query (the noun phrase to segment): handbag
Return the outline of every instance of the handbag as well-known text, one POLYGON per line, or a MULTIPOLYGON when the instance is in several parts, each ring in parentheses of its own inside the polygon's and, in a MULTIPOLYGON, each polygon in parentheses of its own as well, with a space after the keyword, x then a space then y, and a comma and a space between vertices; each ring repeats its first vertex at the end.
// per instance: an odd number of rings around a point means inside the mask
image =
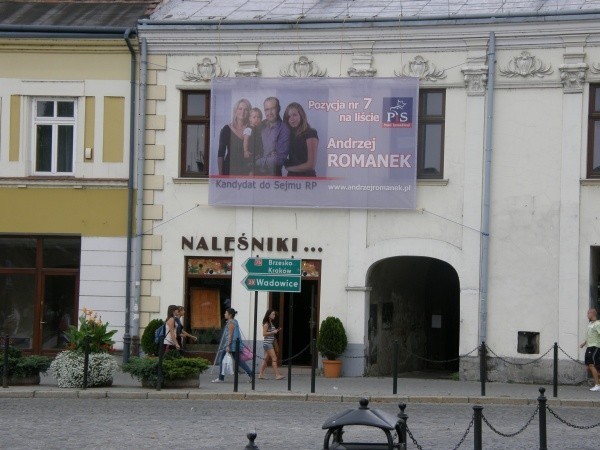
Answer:
POLYGON ((247 346, 243 346, 243 348, 240 354, 240 359, 243 361, 247 361, 253 359, 253 353, 247 346))
POLYGON ((226 353, 222 361, 221 366, 221 375, 233 375, 234 373, 234 364, 233 359, 230 353, 226 353))

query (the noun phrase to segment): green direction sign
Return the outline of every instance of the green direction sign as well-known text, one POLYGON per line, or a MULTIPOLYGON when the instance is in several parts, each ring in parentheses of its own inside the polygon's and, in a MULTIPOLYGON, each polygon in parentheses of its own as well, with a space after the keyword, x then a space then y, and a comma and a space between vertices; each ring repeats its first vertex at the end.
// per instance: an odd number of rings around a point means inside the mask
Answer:
POLYGON ((243 266, 250 275, 277 275, 281 276, 285 275, 290 276, 301 276, 301 259, 255 258, 250 258, 245 261, 243 266))
POLYGON ((301 276, 262 275, 251 275, 253 274, 246 276, 242 282, 246 289, 252 291, 286 292, 301 292, 301 276))

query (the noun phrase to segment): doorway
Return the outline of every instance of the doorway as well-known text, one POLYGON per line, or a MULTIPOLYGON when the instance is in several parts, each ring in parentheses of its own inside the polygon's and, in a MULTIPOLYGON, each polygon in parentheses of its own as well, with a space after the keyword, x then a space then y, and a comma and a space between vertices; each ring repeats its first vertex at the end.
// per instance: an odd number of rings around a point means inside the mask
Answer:
POLYGON ((43 294, 40 306, 40 332, 34 349, 40 348, 42 352, 55 351, 64 349, 69 344, 65 334, 71 324, 77 326, 76 309, 76 298, 78 290, 78 276, 71 274, 45 274, 43 277, 43 294))
POLYGON ((278 356, 283 365, 287 365, 291 357, 293 366, 311 366, 311 340, 317 336, 319 312, 320 272, 320 261, 302 261, 302 271, 301 292, 296 293, 272 292, 269 297, 269 308, 274 309, 279 313, 277 326, 284 328, 277 338, 278 345, 280 350, 278 356))
POLYGON ((368 285, 372 287, 370 298, 368 329, 368 374, 378 376, 391 375, 395 340, 399 347, 398 368, 400 373, 410 373, 414 376, 445 377, 458 370, 458 358, 460 323, 460 289, 458 275, 452 266, 443 261, 425 257, 394 257, 376 263, 370 271, 368 285))

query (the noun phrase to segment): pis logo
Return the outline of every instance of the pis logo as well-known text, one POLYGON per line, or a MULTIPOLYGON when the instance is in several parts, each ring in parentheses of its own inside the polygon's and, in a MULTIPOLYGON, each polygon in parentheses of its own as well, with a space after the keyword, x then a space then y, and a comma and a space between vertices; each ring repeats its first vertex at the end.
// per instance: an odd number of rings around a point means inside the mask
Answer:
POLYGON ((413 120, 413 98, 409 97, 392 97, 390 98, 383 98, 383 119, 382 124, 383 128, 412 128, 413 120))

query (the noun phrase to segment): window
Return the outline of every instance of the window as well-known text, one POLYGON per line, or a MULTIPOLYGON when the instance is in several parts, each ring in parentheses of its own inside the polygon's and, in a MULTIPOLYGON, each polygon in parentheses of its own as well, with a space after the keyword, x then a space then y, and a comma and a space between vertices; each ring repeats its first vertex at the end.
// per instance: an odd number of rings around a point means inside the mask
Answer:
POLYGON ((600 85, 590 85, 589 115, 588 126, 588 144, 587 167, 587 178, 600 178, 600 85))
POLYGON ((34 141, 35 145, 34 170, 36 174, 72 174, 73 166, 75 143, 75 127, 76 105, 74 100, 35 99, 34 104, 34 141))
POLYGON ((417 178, 422 179, 443 179, 444 134, 445 130, 445 90, 441 89, 426 89, 419 92, 419 123, 417 153, 417 178))
POLYGON ((182 96, 181 135, 181 163, 180 172, 182 177, 207 177, 209 168, 209 139, 210 117, 210 91, 183 91, 182 96))

